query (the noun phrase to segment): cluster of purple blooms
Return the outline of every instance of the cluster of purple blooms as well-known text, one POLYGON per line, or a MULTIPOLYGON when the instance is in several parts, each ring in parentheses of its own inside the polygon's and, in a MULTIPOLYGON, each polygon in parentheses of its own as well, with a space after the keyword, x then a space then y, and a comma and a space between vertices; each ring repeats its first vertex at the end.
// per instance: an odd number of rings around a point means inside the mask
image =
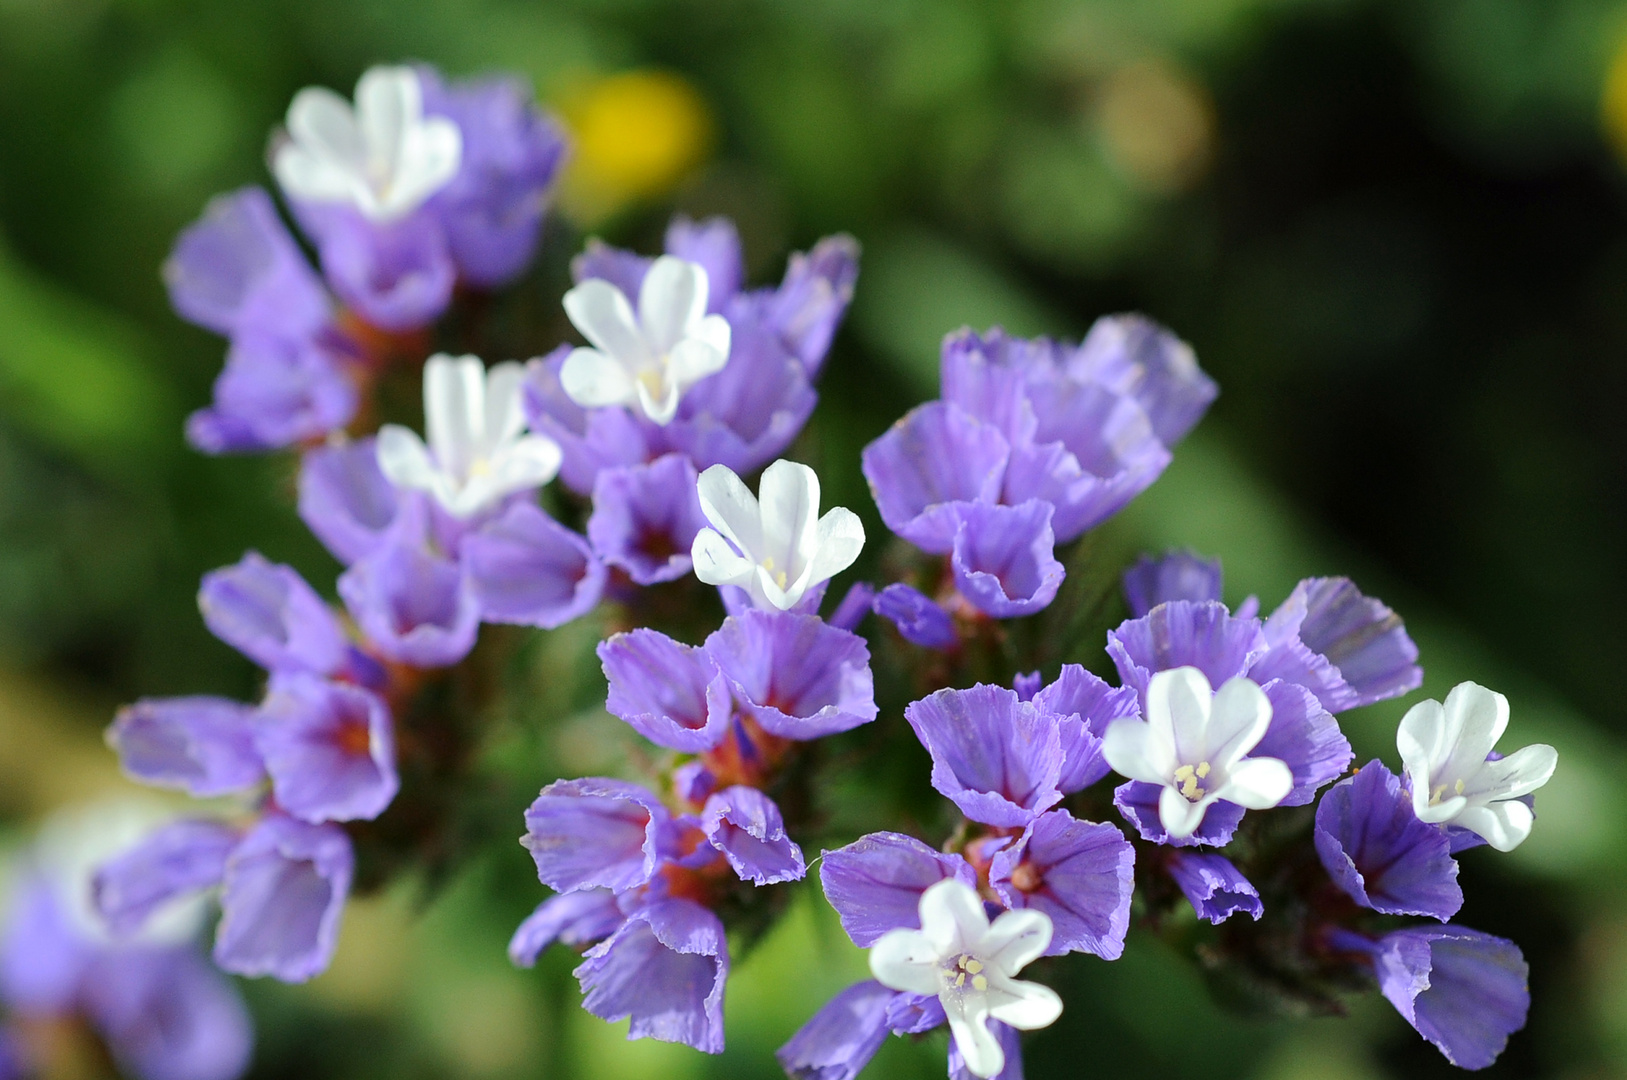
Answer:
MULTIPOLYGON (((882 520, 897 537, 902 581, 858 582, 822 617, 826 585, 860 556, 865 529, 845 507, 821 512, 818 476, 783 458, 816 407, 816 382, 858 278, 858 245, 840 235, 792 257, 778 287, 746 288, 739 238, 729 221, 674 219, 655 258, 588 243, 562 307, 585 341, 519 364, 427 353, 436 321, 463 297, 511 282, 530 262, 564 146, 558 127, 511 81, 445 85, 433 70, 369 70, 350 103, 325 89, 300 92, 270 152, 286 207, 320 257, 316 273, 260 188, 222 197, 180 239, 165 272, 177 311, 232 341, 213 405, 190 418, 187 436, 206 453, 298 449, 300 516, 342 565, 334 606, 292 569, 253 554, 204 578, 199 602, 208 628, 267 672, 258 704, 202 697, 143 700, 120 712, 107 736, 130 776, 233 808, 169 823, 97 868, 88 890, 115 954, 202 892, 219 904, 213 959, 227 972, 301 982, 330 964, 367 824, 404 802, 397 729, 427 687, 469 658, 486 622, 551 630, 609 603, 622 630, 598 645, 610 713, 658 748, 642 776, 559 779, 526 810, 524 843, 551 895, 514 933, 509 956, 527 967, 553 942, 583 951, 577 974, 587 1011, 647 1036, 721 1053, 731 937, 807 874, 814 741, 862 734, 880 713, 863 619, 879 614, 891 649, 932 685, 903 715, 932 762, 930 783, 960 814, 945 840, 878 831, 820 857, 822 889, 875 976, 840 993, 779 1051, 791 1077, 855 1077, 886 1038, 948 1027, 950 1076, 1021 1077, 1021 1033, 1056 1022, 1062 999, 1018 972, 1075 951, 1111 961, 1123 954, 1135 895, 1183 894, 1198 919, 1262 918, 1268 899, 1227 852, 1247 813, 1318 804, 1304 831, 1322 866, 1296 948, 1325 969, 1370 974, 1407 1020, 1457 1065, 1483 1067, 1525 1019, 1525 964, 1513 944, 1456 926, 1394 928, 1379 916, 1451 918, 1461 904, 1454 853, 1483 843, 1508 851, 1531 831, 1530 793, 1553 773, 1551 747, 1496 754, 1508 702, 1473 683, 1413 708, 1400 727, 1401 778, 1376 761, 1342 780, 1354 757, 1335 714, 1418 688, 1417 651, 1396 614, 1342 578, 1307 579, 1268 617, 1220 603, 1220 567, 1185 554, 1143 560, 1123 576, 1131 618, 1106 636, 1117 687, 1077 664, 973 686, 960 658, 1055 601, 1066 572, 1057 552, 1112 516, 1157 478, 1219 392, 1183 341, 1139 315, 1102 318, 1079 345, 960 330, 943 343, 941 399, 916 408, 864 450, 862 465, 882 520), (725 615, 682 641, 643 620, 654 586, 693 600, 713 585, 725 615), (389 368, 422 365, 423 432, 378 420, 377 384, 389 368)), ((190 1023, 239 1054, 188 950, 141 990, 198 1002, 190 1023)), ((98 990, 74 990, 122 1060, 150 1080, 227 1080, 243 1062, 211 1072, 143 1063, 98 990)))

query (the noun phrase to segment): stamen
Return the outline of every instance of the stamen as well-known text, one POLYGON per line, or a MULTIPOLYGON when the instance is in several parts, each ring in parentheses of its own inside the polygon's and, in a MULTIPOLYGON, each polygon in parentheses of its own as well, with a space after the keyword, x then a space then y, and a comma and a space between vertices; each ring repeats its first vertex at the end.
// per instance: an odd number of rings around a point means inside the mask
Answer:
POLYGON ((1443 783, 1435 787, 1432 791, 1429 801, 1429 805, 1433 806, 1439 804, 1446 790, 1447 785, 1443 783))
POLYGON ((975 958, 970 958, 965 961, 963 966, 966 971, 974 975, 982 971, 984 966, 981 961, 975 958))
POLYGON ((988 990, 988 979, 982 975, 975 975, 972 980, 974 989, 981 992, 988 990))
POLYGON ((1203 761, 1196 768, 1195 772, 1197 777, 1201 779, 1207 777, 1211 771, 1210 763, 1203 761))
POLYGON ((1461 796, 1465 790, 1465 781, 1462 779, 1458 779, 1455 785, 1455 794, 1461 796))

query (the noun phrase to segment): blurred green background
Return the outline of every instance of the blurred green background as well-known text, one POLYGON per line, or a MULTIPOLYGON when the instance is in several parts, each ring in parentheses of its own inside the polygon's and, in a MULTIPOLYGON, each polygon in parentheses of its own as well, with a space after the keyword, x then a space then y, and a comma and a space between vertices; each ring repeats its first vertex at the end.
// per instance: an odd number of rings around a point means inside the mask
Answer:
MULTIPOLYGON (((346 90, 370 63, 422 58, 457 76, 505 69, 527 75, 578 138, 544 270, 522 288, 559 290, 559 268, 587 231, 650 249, 671 210, 735 215, 759 281, 778 276, 786 252, 832 230, 852 231, 866 247, 856 303, 827 370, 820 413, 799 451, 819 465, 830 500, 870 511, 857 450, 911 404, 935 393, 937 340, 960 324, 1079 335, 1099 313, 1140 308, 1190 339, 1224 394, 1163 480, 1104 532, 1109 553, 1183 543, 1226 560, 1230 601, 1255 591, 1269 608, 1303 575, 1347 572, 1402 612, 1424 652, 1425 692, 1347 718, 1358 752, 1394 760, 1393 727, 1406 704, 1470 677, 1511 695, 1514 745, 1548 740, 1562 751, 1533 839, 1514 856, 1466 855, 1463 923, 1516 939, 1532 964, 1532 1019, 1491 1073, 1591 1078, 1627 1074, 1627 728, 1619 685, 1627 639, 1627 314, 1627 4, 1614 0, 587 0, 517 3, 474 0, 0 0, 0 814, 14 844, 51 808, 121 789, 99 733, 117 702, 152 693, 255 693, 253 670, 203 630, 193 603, 198 575, 255 547, 330 590, 336 568, 295 519, 286 458, 202 459, 182 444, 181 418, 206 401, 224 345, 171 315, 156 271, 176 233, 217 190, 265 180, 264 141, 296 89, 315 82, 346 90)), ((812 888, 761 947, 735 966, 725 1057, 640 1041, 579 1011, 569 955, 550 954, 534 973, 507 966, 506 935, 541 896, 505 803, 505 825, 438 890, 410 880, 351 906, 335 968, 306 987, 247 986, 263 1031, 255 1077, 771 1077, 773 1049, 863 965, 812 888)), ((1123 961, 1067 965, 1065 1019, 1030 1043, 1029 1074, 1286 1078, 1442 1076, 1451 1068, 1374 996, 1345 1020, 1239 1021, 1211 1005, 1196 972, 1135 935, 1123 961)), ((492 720, 486 753, 512 798, 621 754, 620 733, 596 711, 591 622, 554 634, 530 653, 520 702, 492 720)), ((941 1076, 943 1039, 890 1043, 869 1076, 941 1076)))

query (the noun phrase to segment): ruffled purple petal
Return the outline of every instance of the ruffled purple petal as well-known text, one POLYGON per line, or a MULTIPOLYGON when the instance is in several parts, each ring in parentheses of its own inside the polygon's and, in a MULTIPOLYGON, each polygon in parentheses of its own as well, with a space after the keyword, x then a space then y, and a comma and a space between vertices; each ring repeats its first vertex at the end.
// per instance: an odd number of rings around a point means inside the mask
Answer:
POLYGON ((780 1065, 793 1080, 855 1080, 879 1049, 889 1033, 888 1012, 896 993, 871 979, 844 989, 823 1006, 775 1055, 780 1065))
POLYGON ((355 563, 338 581, 338 592, 367 638, 388 659, 418 667, 442 667, 457 663, 473 648, 480 624, 480 606, 461 566, 403 538, 387 545, 355 563))
POLYGON ((1031 703, 1021 702, 1011 689, 981 684, 965 690, 943 689, 908 705, 904 716, 933 759, 931 783, 970 819, 997 826, 1022 828, 1062 798, 1057 786, 1063 763, 1057 718, 1043 714, 1031 703))
POLYGON ((1053 557, 1054 538, 1050 524, 1053 512, 1052 505, 1035 499, 1014 507, 979 503, 959 504, 958 523, 952 550, 951 565, 957 590, 980 611, 995 618, 1021 617, 1043 609, 1055 598, 1065 575, 1063 565, 1053 557))
POLYGON ((1099 318, 1068 365, 1074 377, 1095 380, 1134 397, 1149 417, 1155 434, 1167 446, 1174 447, 1199 421, 1220 392, 1216 383, 1200 369, 1191 348, 1168 330, 1143 316, 1130 314, 1099 318))
POLYGON ((256 743, 271 778, 277 806, 295 817, 311 822, 373 820, 390 804, 399 789, 392 718, 385 701, 364 688, 298 673, 273 677, 257 726, 256 743))
POLYGON ((770 734, 804 741, 844 731, 872 721, 877 716, 868 648, 862 638, 826 624, 815 615, 753 610, 727 618, 722 627, 707 638, 704 648, 732 687, 739 706, 770 734))
POLYGON ((1160 604, 1177 600, 1199 603, 1221 600, 1223 575, 1220 560, 1204 560, 1191 551, 1173 550, 1160 557, 1143 556, 1123 574, 1123 591, 1133 618, 1142 618, 1160 604))
POLYGON ((353 875, 354 853, 346 832, 332 824, 314 825, 273 814, 254 827, 228 858, 221 901, 222 917, 214 948, 215 962, 227 971, 246 976, 270 975, 284 982, 303 982, 326 969, 336 948, 339 925, 353 875))
POLYGON ((904 639, 924 648, 945 651, 955 648, 959 641, 953 620, 947 611, 920 591, 906 584, 894 583, 886 587, 874 599, 873 606, 876 613, 893 624, 904 639))
POLYGON ((1231 678, 1248 673, 1250 667, 1268 648, 1258 620, 1234 617, 1221 603, 1178 600, 1161 605, 1142 617, 1128 620, 1109 633, 1107 648, 1125 686, 1133 686, 1144 704, 1147 684, 1154 673, 1184 666, 1197 667, 1215 688, 1231 678))
POLYGON ((1058 808, 1036 818, 1016 841, 994 854, 989 874, 990 884, 1009 909, 1030 908, 1044 912, 1053 922, 1053 935, 1046 956, 1082 950, 1112 961, 1123 953, 1134 883, 1134 849, 1116 826, 1076 820, 1066 811, 1058 808))
POLYGON ((1010 447, 1001 432, 953 403, 933 402, 915 408, 863 451, 862 468, 882 518, 892 531, 929 553, 943 554, 955 547, 962 503, 995 503, 1002 487, 1010 447))
POLYGON ((837 912, 842 925, 855 944, 866 949, 887 932, 897 928, 919 929, 919 898, 928 887, 950 877, 975 887, 978 875, 962 856, 940 852, 912 837, 894 832, 872 833, 840 849, 824 852, 819 862, 821 884, 826 897, 837 912))
POLYGON ((262 452, 324 437, 348 424, 357 409, 357 390, 341 368, 341 353, 329 336, 297 337, 255 329, 242 331, 231 340, 225 366, 214 384, 212 406, 193 413, 186 423, 186 439, 198 451, 209 454, 262 452))
POLYGON ((206 798, 249 789, 264 779, 265 771, 254 743, 255 708, 227 699, 200 696, 143 700, 121 709, 106 734, 107 743, 117 752, 124 772, 145 784, 182 789, 196 797, 206 798))
POLYGON ((1294 787, 1279 805, 1288 806, 1305 805, 1313 801, 1316 791, 1344 773, 1355 755, 1333 716, 1324 709, 1313 694, 1302 686, 1278 680, 1265 684, 1264 691, 1272 706, 1272 719, 1265 735, 1249 756, 1276 758, 1287 763, 1292 771, 1294 787))
POLYGON ((299 482, 298 510, 303 521, 339 561, 349 565, 382 547, 401 510, 402 497, 378 467, 375 440, 370 437, 350 443, 318 447, 303 454, 299 482))
POLYGON ((532 853, 541 883, 561 892, 597 887, 621 891, 649 882, 658 865, 658 832, 670 816, 655 795, 643 787, 620 780, 590 778, 558 781, 544 788, 525 813, 527 831, 520 841, 532 853))
MULTIPOLYGON (((733 222, 723 217, 714 217, 696 222, 683 215, 677 215, 666 229, 664 248, 667 254, 698 264, 707 272, 709 286, 708 313, 722 313, 730 301, 741 289, 744 279, 743 259, 739 234, 733 222)), ((637 296, 636 289, 627 296, 637 296)))
POLYGON ((1360 904, 1386 914, 1431 916, 1444 922, 1456 914, 1463 904, 1457 864, 1451 856, 1450 843, 1442 829, 1417 820, 1409 793, 1402 790, 1401 781, 1376 759, 1365 766, 1354 777, 1336 784, 1321 800, 1316 811, 1315 846, 1322 863, 1335 883, 1360 904))
POLYGON ((675 580, 691 572, 691 551, 695 536, 706 524, 697 495, 697 472, 689 459, 679 454, 666 454, 651 463, 600 469, 593 487, 594 508, 586 529, 595 552, 607 563, 623 570, 637 584, 648 585, 675 580))
POLYGON ((350 206, 295 203, 296 214, 318 249, 325 277, 341 300, 369 323, 386 331, 406 332, 434 322, 449 306, 457 273, 441 223, 427 207, 399 221, 387 223, 371 221, 350 206))
POLYGON ((1263 906, 1258 891, 1229 860, 1219 853, 1172 852, 1166 864, 1171 876, 1191 904, 1198 917, 1216 925, 1238 913, 1248 914, 1257 922, 1263 914, 1263 906))
POLYGON ((116 935, 128 935, 139 931, 153 914, 173 900, 218 885, 224 877, 227 859, 241 838, 240 831, 221 822, 202 820, 181 820, 159 828, 130 849, 99 867, 92 881, 92 900, 97 910, 116 935))
POLYGON ((570 948, 595 943, 611 935, 625 919, 612 892, 607 889, 586 889, 557 895, 543 902, 517 928, 509 943, 508 954, 512 963, 520 967, 532 967, 541 953, 556 940, 570 948))
POLYGON ((596 648, 609 685, 606 708, 653 742, 681 752, 698 753, 717 745, 728 732, 732 711, 732 699, 726 679, 707 651, 680 643, 653 629, 641 628, 612 636, 596 648))
POLYGON ((573 348, 564 344, 545 356, 528 363, 522 401, 530 430, 553 439, 563 451, 559 480, 578 495, 591 496, 599 471, 613 466, 638 464, 652 456, 646 429, 624 408, 583 409, 565 393, 558 374, 573 348))
POLYGON ((347 645, 342 629, 329 606, 293 568, 270 562, 252 550, 237 564, 205 574, 197 601, 209 631, 267 670, 301 670, 326 675, 338 671, 346 661, 347 645))
POLYGON ((707 1053, 723 1052, 723 994, 730 966, 725 930, 715 914, 693 902, 671 898, 634 911, 612 937, 590 949, 575 972, 583 991, 583 1007, 594 1015, 611 1022, 630 1017, 629 1039, 648 1038, 685 1044, 707 1053))
POLYGON ((795 253, 790 257, 784 277, 778 289, 763 298, 763 319, 774 328, 786 346, 804 365, 811 380, 819 374, 833 338, 851 300, 859 270, 859 244, 852 236, 842 234, 823 238, 807 254, 795 253))
POLYGON ((797 844, 787 837, 781 812, 771 799, 753 787, 734 786, 709 796, 702 814, 702 828, 709 842, 722 852, 738 876, 759 886, 802 879, 806 871, 803 853, 797 844))
POLYGON ((1162 823, 1157 809, 1162 787, 1152 783, 1129 781, 1114 790, 1114 804, 1144 840, 1174 847, 1185 847, 1203 845, 1220 847, 1230 842, 1245 812, 1243 807, 1225 800, 1210 804, 1200 825, 1190 836, 1180 839, 1170 838, 1162 823))
POLYGON ((103 952, 92 965, 84 983, 83 1008, 125 1075, 151 1080, 235 1080, 247 1070, 255 1041, 251 1017, 233 983, 189 947, 155 949, 149 948, 103 952))
POLYGON ((887 1010, 888 1025, 894 1034, 901 1035, 920 1034, 944 1025, 947 1021, 941 1000, 936 996, 926 996, 903 992, 895 994, 887 1010))
POLYGON ((1064 767, 1058 782, 1059 790, 1068 795, 1089 786, 1108 774, 1110 770, 1101 756, 1101 741, 1111 720, 1138 716, 1140 711, 1136 691, 1130 687, 1114 687, 1079 665, 1063 665, 1057 679, 1034 695, 1034 704, 1041 712, 1064 718, 1077 717, 1083 730, 1064 722, 1061 727, 1064 767))
POLYGON ((514 502, 499 516, 463 539, 460 549, 461 561, 482 620, 554 629, 587 613, 597 605, 609 574, 585 539, 551 518, 532 502, 514 502))
POLYGON ((1417 665, 1418 651, 1399 616, 1377 599, 1364 596, 1348 578, 1313 578, 1302 581, 1264 624, 1271 651, 1258 663, 1263 672, 1256 681, 1279 677, 1300 683, 1313 691, 1329 711, 1338 712, 1408 693, 1422 684, 1422 669, 1417 665))

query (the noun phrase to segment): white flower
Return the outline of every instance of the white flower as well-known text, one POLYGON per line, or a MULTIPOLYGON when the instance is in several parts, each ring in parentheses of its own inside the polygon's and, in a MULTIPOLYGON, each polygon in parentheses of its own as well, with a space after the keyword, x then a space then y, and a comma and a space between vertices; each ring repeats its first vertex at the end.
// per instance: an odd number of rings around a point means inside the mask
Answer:
POLYGON ((296 93, 285 120, 289 139, 274 152, 273 171, 285 191, 293 198, 314 202, 349 203, 371 220, 385 222, 404 218, 454 177, 460 165, 462 145, 460 128, 446 117, 424 117, 419 76, 409 67, 371 67, 357 83, 354 108, 339 95, 323 87, 308 87, 296 93))
POLYGON ((1557 751, 1551 746, 1534 743, 1496 761, 1487 759, 1510 720, 1507 697, 1468 681, 1450 690, 1444 705, 1432 699, 1418 703, 1405 714, 1398 729, 1397 744, 1410 785, 1417 818, 1428 823, 1460 826, 1475 832, 1500 852, 1514 849, 1530 834, 1533 821, 1532 809, 1517 800, 1548 783, 1557 765, 1557 751))
POLYGON ((1043 953, 1052 938, 1052 922, 1042 911, 1030 909, 1003 912, 991 925, 977 891, 957 879, 944 879, 924 891, 918 904, 922 930, 895 929, 880 937, 869 952, 873 977, 890 989, 940 998, 954 1039, 968 1070, 982 1078, 996 1077, 1005 1067, 1004 1049, 986 1024, 991 1018, 1025 1031, 1053 1024, 1063 1010, 1059 995, 1041 984, 1014 979, 1018 971, 1043 953))
POLYGON ((1272 704, 1258 685, 1243 676, 1230 679, 1216 691, 1198 668, 1182 667, 1153 674, 1147 690, 1147 719, 1116 719, 1107 730, 1102 750, 1112 769, 1133 780, 1162 785, 1158 816, 1171 839, 1185 839, 1198 828, 1209 805, 1222 799, 1253 810, 1274 807, 1291 792, 1293 781, 1289 766, 1279 759, 1246 756, 1264 737, 1272 719, 1272 704))
POLYGON ((698 381, 722 369, 729 359, 731 326, 721 315, 706 315, 709 292, 708 274, 701 265, 670 256, 657 257, 645 276, 639 294, 636 319, 627 295, 604 279, 588 279, 566 293, 563 303, 570 320, 594 347, 574 349, 561 369, 560 380, 567 395, 584 408, 623 405, 640 409, 651 421, 664 426, 674 418, 682 395, 698 381))
POLYGON ((487 373, 478 357, 437 354, 425 363, 423 378, 425 423, 429 446, 408 428, 387 424, 379 430, 377 449, 378 462, 385 476, 399 487, 427 491, 454 517, 468 518, 511 494, 543 485, 557 475, 562 455, 558 444, 542 435, 526 435, 521 402, 522 366, 512 361, 498 364, 487 373))
POLYGON ((807 466, 781 459, 769 466, 761 476, 759 501, 732 470, 717 464, 701 473, 697 486, 702 512, 714 528, 702 528, 691 545, 696 576, 707 585, 735 585, 747 591, 759 608, 793 609, 809 589, 851 566, 865 543, 862 523, 852 511, 837 506, 819 518, 820 488, 817 475, 807 466))

